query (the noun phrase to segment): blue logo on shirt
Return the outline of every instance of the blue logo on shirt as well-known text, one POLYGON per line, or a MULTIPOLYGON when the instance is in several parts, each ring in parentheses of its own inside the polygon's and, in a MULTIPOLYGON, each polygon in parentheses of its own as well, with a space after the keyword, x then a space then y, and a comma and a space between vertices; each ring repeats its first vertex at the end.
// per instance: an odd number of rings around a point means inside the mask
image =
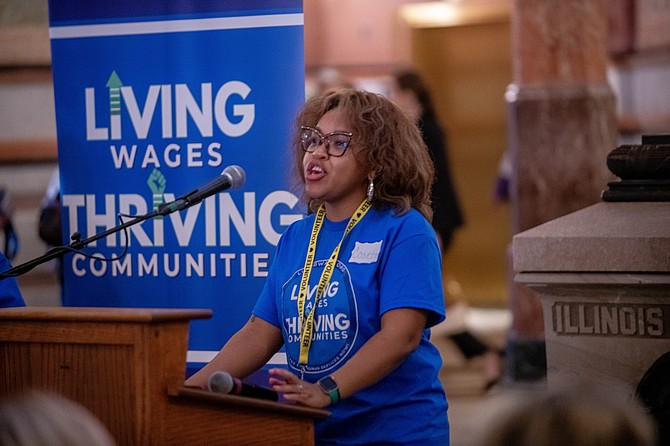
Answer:
MULTIPOLYGON (((345 264, 338 260, 330 282, 319 300, 315 296, 318 281, 325 265, 326 260, 314 261, 305 308, 305 315, 315 310, 314 321, 314 329, 307 367, 305 373, 322 374, 338 366, 351 351, 358 331, 358 310, 350 276, 345 264)), ((288 363, 291 368, 300 369, 298 363, 301 329, 298 316, 297 297, 303 270, 299 269, 283 286, 282 300, 283 329, 286 345, 288 363)))

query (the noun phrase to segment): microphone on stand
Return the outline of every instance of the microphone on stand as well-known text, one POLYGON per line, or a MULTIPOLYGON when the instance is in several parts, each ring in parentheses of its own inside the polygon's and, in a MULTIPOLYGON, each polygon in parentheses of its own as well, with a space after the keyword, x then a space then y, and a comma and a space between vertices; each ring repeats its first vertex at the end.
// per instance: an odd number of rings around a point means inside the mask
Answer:
POLYGON ((57 246, 50 249, 43 255, 8 270, 0 272, 0 281, 26 273, 38 265, 54 258, 59 257, 70 251, 76 251, 93 242, 136 224, 160 215, 164 216, 176 211, 182 210, 193 205, 214 194, 230 188, 239 188, 245 181, 245 171, 239 166, 233 165, 225 168, 221 175, 200 188, 172 202, 160 205, 155 211, 136 217, 117 226, 83 240, 78 232, 72 235, 72 243, 67 246, 57 246))
POLYGON ((264 399, 274 401, 278 401, 278 393, 270 389, 254 385, 244 383, 239 379, 233 377, 230 373, 223 371, 218 371, 211 374, 208 380, 207 387, 211 392, 235 395, 264 399))
POLYGON ((246 178, 245 172, 239 165, 232 165, 225 168, 219 176, 200 188, 196 189, 188 194, 169 203, 165 203, 160 205, 157 210, 157 215, 165 216, 175 211, 180 211, 198 203, 209 196, 227 189, 234 189, 243 185, 246 178))

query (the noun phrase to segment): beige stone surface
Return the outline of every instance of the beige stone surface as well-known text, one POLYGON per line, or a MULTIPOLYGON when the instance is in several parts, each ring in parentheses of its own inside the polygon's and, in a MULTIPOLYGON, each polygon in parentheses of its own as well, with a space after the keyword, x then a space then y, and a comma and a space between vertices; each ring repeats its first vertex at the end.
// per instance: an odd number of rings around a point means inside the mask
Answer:
POLYGON ((653 284, 625 284, 611 283, 572 285, 565 286, 560 284, 531 285, 540 294, 544 313, 548 371, 547 382, 550 389, 585 383, 606 392, 613 387, 627 392, 629 397, 634 396, 636 389, 645 375, 662 355, 670 351, 670 335, 667 322, 670 315, 669 294, 670 274, 661 274, 666 278, 665 285, 653 284), (619 316, 613 321, 612 314, 619 316))
POLYGON ((666 273, 670 272, 670 202, 602 202, 540 225, 513 236, 513 253, 514 271, 519 272, 636 272, 666 273))

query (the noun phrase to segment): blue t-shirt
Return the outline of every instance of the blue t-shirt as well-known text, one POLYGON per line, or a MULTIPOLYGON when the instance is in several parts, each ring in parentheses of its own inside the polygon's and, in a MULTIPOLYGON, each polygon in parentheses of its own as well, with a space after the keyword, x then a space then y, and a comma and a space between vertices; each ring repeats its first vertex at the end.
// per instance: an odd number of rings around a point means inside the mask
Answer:
MULTIPOLYGON (((334 372, 355 354, 381 327, 382 314, 390 310, 404 308, 427 309, 429 327, 443 320, 445 315, 441 268, 441 258, 434 230, 426 219, 414 209, 399 217, 390 210, 382 211, 371 209, 343 241, 336 267, 324 295, 316 305, 314 334, 304 378, 311 383, 334 372)), ((377 383, 329 407, 330 417, 315 423, 317 444, 360 445, 369 444, 428 445, 437 444, 444 446, 449 444, 449 429, 446 398, 437 374, 442 364, 439 352, 429 341, 430 330, 426 329, 419 346, 397 369, 377 383)), ((282 329, 289 368, 298 375, 299 337, 297 299, 305 258, 315 216, 311 215, 291 225, 282 236, 265 285, 253 312, 256 316, 282 329)), ((319 235, 313 269, 310 278, 305 314, 312 310, 316 286, 326 262, 342 236, 348 221, 332 222, 326 219, 319 235)))
MULTIPOLYGON (((0 280, 0 308, 25 306, 25 304, 19 289, 16 278, 13 277, 0 280)), ((4 254, 0 252, 0 273, 12 268, 12 266, 4 254)))

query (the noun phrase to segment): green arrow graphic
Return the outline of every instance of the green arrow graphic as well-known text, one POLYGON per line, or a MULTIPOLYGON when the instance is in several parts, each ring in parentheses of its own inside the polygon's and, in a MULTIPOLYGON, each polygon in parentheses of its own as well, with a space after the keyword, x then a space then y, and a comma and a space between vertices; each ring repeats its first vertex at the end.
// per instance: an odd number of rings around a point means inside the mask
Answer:
POLYGON ((120 117, 121 107, 121 88, 123 84, 116 71, 113 71, 108 80, 106 85, 109 89, 110 113, 111 127, 112 139, 120 139, 121 137, 120 117))

